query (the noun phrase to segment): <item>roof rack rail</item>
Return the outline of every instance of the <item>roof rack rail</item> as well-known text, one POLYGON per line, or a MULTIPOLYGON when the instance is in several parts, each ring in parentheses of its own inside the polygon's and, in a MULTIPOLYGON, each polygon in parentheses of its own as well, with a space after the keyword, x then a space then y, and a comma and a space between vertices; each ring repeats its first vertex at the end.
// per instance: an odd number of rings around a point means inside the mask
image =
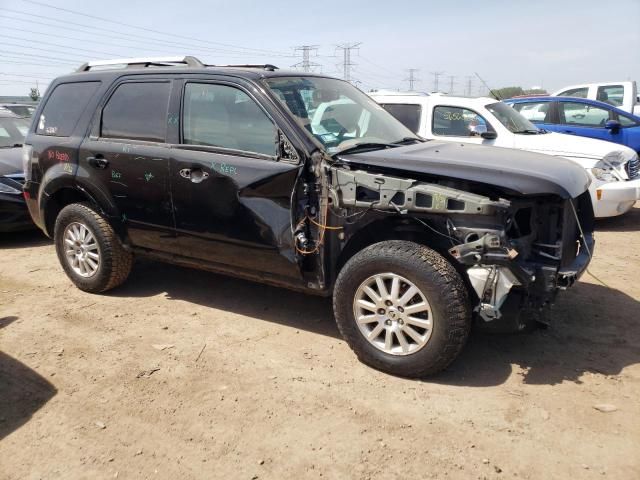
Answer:
POLYGON ((94 61, 89 62, 82 65, 75 71, 82 72, 88 71, 96 67, 112 67, 116 68, 123 65, 127 68, 145 67, 154 66, 174 66, 177 64, 183 64, 189 67, 204 67, 205 65, 198 59, 192 56, 184 56, 180 57, 158 57, 138 58, 118 59, 94 61))
POLYGON ((245 68, 255 68, 262 69, 270 71, 274 71, 280 68, 276 66, 271 64, 233 64, 229 65, 204 65, 210 67, 222 67, 245 68))

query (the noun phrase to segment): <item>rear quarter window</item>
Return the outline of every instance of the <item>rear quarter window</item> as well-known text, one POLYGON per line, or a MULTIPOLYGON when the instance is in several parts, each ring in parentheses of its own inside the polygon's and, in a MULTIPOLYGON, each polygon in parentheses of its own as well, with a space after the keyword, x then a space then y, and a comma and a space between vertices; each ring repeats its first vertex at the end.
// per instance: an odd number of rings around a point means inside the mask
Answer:
POLYGON ((100 85, 98 81, 84 82, 65 83, 57 85, 49 96, 37 122, 36 129, 36 134, 64 137, 70 136, 73 132, 81 116, 88 104, 100 85))

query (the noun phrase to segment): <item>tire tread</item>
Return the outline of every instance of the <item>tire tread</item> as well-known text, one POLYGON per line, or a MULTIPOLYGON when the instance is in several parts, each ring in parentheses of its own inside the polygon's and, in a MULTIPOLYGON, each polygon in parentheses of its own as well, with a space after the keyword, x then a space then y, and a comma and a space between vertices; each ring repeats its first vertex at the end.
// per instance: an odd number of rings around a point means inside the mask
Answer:
MULTIPOLYGON (((95 293, 101 293, 112 289, 122 284, 128 277, 132 267, 133 261, 133 257, 132 253, 126 250, 122 244, 118 236, 109 222, 93 208, 91 204, 87 203, 76 203, 66 206, 61 212, 77 214, 81 217, 89 217, 95 224, 99 230, 96 234, 101 237, 100 239, 103 244, 101 253, 103 265, 108 269, 108 276, 95 285, 79 284, 75 280, 74 283, 83 290, 95 293)), ((54 236, 57 240, 59 234, 58 229, 61 228, 56 221, 56 232, 54 236)), ((61 254, 59 254, 60 261, 65 262, 61 254)))
POLYGON ((460 275, 445 258, 430 248, 410 241, 392 240, 374 244, 364 249, 349 260, 338 276, 334 289, 333 306, 339 331, 346 341, 356 353, 359 359, 370 366, 385 371, 390 371, 389 363, 378 355, 369 355, 367 351, 359 348, 361 334, 357 328, 350 328, 346 322, 353 322, 352 318, 343 318, 340 311, 339 297, 336 293, 342 289, 351 273, 364 265, 391 258, 400 259, 423 270, 427 273, 434 272, 429 277, 435 288, 443 294, 440 300, 444 303, 444 307, 448 330, 445 344, 440 349, 436 359, 427 365, 417 365, 413 362, 407 362, 403 365, 393 365, 393 373, 405 377, 425 377, 439 372, 447 367, 459 354, 465 345, 471 329, 471 318, 468 291, 460 275))

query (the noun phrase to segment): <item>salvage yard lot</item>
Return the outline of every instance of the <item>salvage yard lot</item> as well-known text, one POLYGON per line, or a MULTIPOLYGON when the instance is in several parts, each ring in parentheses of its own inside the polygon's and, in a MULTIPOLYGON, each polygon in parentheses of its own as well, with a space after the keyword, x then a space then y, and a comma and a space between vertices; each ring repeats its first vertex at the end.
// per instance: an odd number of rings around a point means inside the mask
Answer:
POLYGON ((589 269, 610 288, 585 275, 578 285, 558 298, 552 328, 529 335, 496 336, 473 333, 463 354, 446 372, 425 381, 404 380, 380 373, 360 364, 340 336, 332 318, 330 301, 199 271, 138 260, 126 285, 104 296, 79 292, 61 271, 52 244, 37 233, 2 236, 0 242, 0 478, 409 478, 640 478, 640 203, 627 215, 598 222, 597 253, 589 269))

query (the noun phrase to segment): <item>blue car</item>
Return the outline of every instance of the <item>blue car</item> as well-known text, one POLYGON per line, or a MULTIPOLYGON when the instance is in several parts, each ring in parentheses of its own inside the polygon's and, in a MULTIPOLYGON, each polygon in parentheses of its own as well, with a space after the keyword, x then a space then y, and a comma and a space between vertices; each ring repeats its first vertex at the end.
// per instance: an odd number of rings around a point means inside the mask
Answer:
POLYGON ((640 117, 632 115, 606 102, 574 97, 537 96, 533 97, 522 97, 509 99, 503 101, 510 105, 538 127, 550 131, 605 140, 625 145, 640 153, 640 117))

